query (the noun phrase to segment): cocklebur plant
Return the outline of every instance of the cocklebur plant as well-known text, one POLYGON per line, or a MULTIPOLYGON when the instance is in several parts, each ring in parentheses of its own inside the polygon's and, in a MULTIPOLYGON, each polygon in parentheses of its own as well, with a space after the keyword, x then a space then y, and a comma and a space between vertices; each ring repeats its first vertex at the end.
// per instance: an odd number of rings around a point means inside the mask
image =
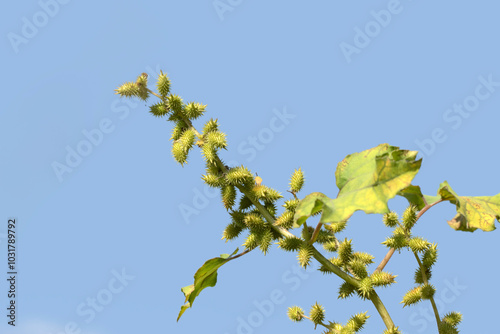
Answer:
MULTIPOLYGON (((207 260, 194 276, 194 283, 181 289, 185 297, 185 303, 181 308, 177 320, 193 305, 195 299, 204 288, 216 286, 218 270, 221 266, 258 248, 265 255, 274 244, 283 251, 296 253, 299 264, 306 269, 314 259, 320 263, 319 271, 325 274, 335 274, 344 281, 338 289, 338 298, 343 299, 356 296, 373 304, 386 326, 385 334, 401 333, 377 293, 377 289, 395 284, 396 275, 383 270, 396 250, 412 252, 416 262, 414 284, 402 298, 402 308, 427 300, 431 303, 436 320, 437 329, 440 334, 458 333, 458 326, 463 316, 456 311, 440 317, 434 298, 437 289, 430 283, 433 267, 437 260, 438 252, 437 245, 413 234, 412 229, 424 213, 436 204, 447 201, 456 206, 457 215, 447 223, 455 230, 472 232, 477 229, 489 231, 495 230, 495 220, 500 220, 500 195, 476 197, 458 196, 446 181, 440 185, 436 196, 423 195, 419 187, 411 183, 420 168, 422 160, 416 160, 417 151, 404 150, 385 144, 345 157, 338 165, 335 173, 338 195, 333 199, 317 191, 299 199, 298 195, 304 186, 305 176, 301 168, 295 169, 291 175, 287 199, 279 191, 263 184, 262 179, 245 166, 227 166, 221 158, 221 150, 227 150, 226 134, 221 131, 217 118, 206 121, 200 133, 194 126, 192 121, 204 116, 206 106, 196 102, 185 103, 181 97, 170 92, 171 83, 167 75, 160 71, 156 84, 156 92, 148 88, 148 74, 142 73, 135 81, 122 84, 115 92, 123 97, 137 97, 145 101, 153 96, 159 100, 150 106, 149 112, 156 117, 165 118, 172 123, 172 155, 181 166, 187 163, 189 154, 196 145, 200 149, 205 162, 205 171, 201 178, 208 186, 219 189, 223 205, 231 217, 221 237, 227 242, 246 234, 242 252, 236 251, 207 260), (369 266, 374 263, 374 255, 356 250, 352 239, 338 237, 345 229, 353 212, 361 210, 368 214, 383 214, 382 221, 393 232, 382 242, 389 250, 375 270, 370 271, 369 266), (388 201, 396 196, 405 197, 410 204, 401 217, 388 209, 388 201), (320 216, 316 226, 308 226, 308 219, 313 216, 320 216), (277 210, 281 200, 283 209, 277 210)), ((355 314, 343 324, 326 320, 326 310, 316 301, 307 314, 299 305, 288 308, 288 317, 295 322, 306 320, 325 328, 324 333, 351 334, 362 330, 370 316, 366 312, 355 314)))

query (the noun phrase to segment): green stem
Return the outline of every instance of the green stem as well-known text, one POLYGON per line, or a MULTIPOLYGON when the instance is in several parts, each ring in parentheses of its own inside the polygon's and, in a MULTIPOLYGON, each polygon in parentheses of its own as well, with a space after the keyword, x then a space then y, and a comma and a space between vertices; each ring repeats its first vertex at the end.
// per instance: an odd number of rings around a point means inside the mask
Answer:
POLYGON ((327 269, 335 274, 341 278, 348 283, 358 288, 360 284, 358 280, 345 272, 340 268, 332 263, 318 251, 315 247, 311 245, 314 258, 327 269))
POLYGON ((229 262, 229 260, 233 260, 242 256, 248 253, 254 249, 246 249, 246 250, 242 252, 239 254, 233 256, 227 259, 229 262))
MULTIPOLYGON (((314 258, 328 269, 344 280, 348 283, 355 286, 355 287, 359 287, 359 280, 352 277, 333 264, 320 253, 317 249, 313 247, 313 254, 314 258)), ((384 322, 388 330, 395 327, 391 317, 377 293, 374 289, 370 294, 370 299, 384 322)))
MULTIPOLYGON (((183 114, 179 114, 179 116, 195 133, 199 140, 200 139, 201 141, 202 137, 202 136, 193 125, 190 119, 186 118, 183 114)), ((150 89, 148 89, 149 93, 159 98, 164 103, 166 103, 166 100, 161 96, 150 89)))
MULTIPOLYGON (((274 230, 275 230, 285 237, 294 238, 297 237, 287 230, 281 227, 275 225, 275 219, 263 205, 251 195, 248 190, 241 186, 237 186, 240 192, 248 197, 254 205, 259 211, 274 230)), ((311 248, 313 253, 313 257, 321 264, 330 271, 338 276, 348 283, 356 287, 359 287, 359 280, 351 276, 332 263, 326 258, 311 244, 311 248)), ((388 330, 395 327, 393 322, 387 310, 377 294, 373 291, 370 298, 385 324, 388 330)), ((215 161, 217 165, 223 172, 227 172, 227 168, 222 162, 217 154, 215 161)), ((192 123, 187 119, 187 124, 192 127, 192 123)))
MULTIPOLYGON (((359 287, 359 280, 349 275, 332 263, 312 245, 311 246, 314 258, 327 269, 341 278, 348 283, 356 287, 359 287)), ((278 226, 274 225, 275 220, 265 207, 258 201, 253 199, 253 196, 249 196, 248 191, 242 187, 238 187, 239 190, 248 197, 259 211, 273 228, 285 237, 295 237, 292 233, 278 226)), ((370 299, 374 305, 385 324, 388 330, 394 328, 395 326, 388 312, 380 298, 374 290, 371 294, 370 299)), ((221 168, 225 168, 220 160, 218 159, 217 163, 221 168)))
POLYGON ((389 330, 394 328, 395 326, 385 306, 376 292, 373 290, 370 294, 370 299, 374 305, 378 312, 384 322, 384 323, 389 330))
MULTIPOLYGON (((416 259, 420 268, 421 273, 424 284, 428 284, 428 281, 427 276, 425 273, 425 269, 417 253, 413 252, 416 259)), ((435 316, 437 325, 438 326, 438 330, 439 332, 439 327, 441 322, 439 314, 436 303, 435 302, 433 297, 431 297, 430 300, 435 316)))
POLYGON ((316 240, 319 233, 321 229, 322 225, 322 223, 318 223, 309 241, 309 244, 313 245, 316 240))
POLYGON ((158 94, 157 94, 153 91, 151 89, 147 89, 149 92, 150 93, 155 96, 162 100, 162 101, 164 100, 163 97, 158 94))
MULTIPOLYGON (((303 319, 304 318, 309 320, 315 324, 315 329, 316 329, 317 324, 315 323, 314 322, 309 316, 305 315, 303 315, 303 319)), ((327 327, 329 326, 327 325, 322 322, 319 322, 321 323, 317 323, 320 325, 324 327, 329 330, 331 328, 327 327)))

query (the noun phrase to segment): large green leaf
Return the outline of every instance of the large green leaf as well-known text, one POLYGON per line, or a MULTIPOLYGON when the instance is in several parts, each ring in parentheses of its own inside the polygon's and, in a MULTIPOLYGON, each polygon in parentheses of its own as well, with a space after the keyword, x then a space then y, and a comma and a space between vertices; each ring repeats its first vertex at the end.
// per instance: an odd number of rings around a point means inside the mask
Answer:
POLYGON ((197 271, 194 276, 194 284, 184 287, 180 290, 185 294, 185 304, 182 306, 178 316, 177 321, 181 318, 186 309, 192 307, 194 301, 201 291, 207 287, 212 287, 216 285, 217 281, 217 271, 221 266, 230 261, 230 257, 237 253, 238 249, 237 249, 231 254, 222 254, 218 257, 207 260, 197 271))
POLYGON ((493 231, 495 228, 495 219, 500 222, 500 193, 495 196, 482 196, 478 197, 458 196, 449 185, 447 181, 441 183, 437 194, 444 200, 450 201, 451 203, 456 205, 457 215, 451 220, 447 222, 452 228, 456 230, 472 232, 478 229, 485 231, 493 231))
POLYGON ((349 155, 338 164, 335 175, 339 193, 336 199, 332 199, 321 193, 314 193, 309 195, 300 202, 295 215, 296 225, 300 225, 311 215, 316 211, 323 210, 320 222, 327 223, 344 221, 351 217, 355 211, 361 210, 367 213, 389 213, 387 202, 394 197, 403 189, 409 186, 420 168, 421 160, 415 160, 417 153, 416 151, 401 150, 397 147, 386 144, 382 144, 374 148, 349 155))

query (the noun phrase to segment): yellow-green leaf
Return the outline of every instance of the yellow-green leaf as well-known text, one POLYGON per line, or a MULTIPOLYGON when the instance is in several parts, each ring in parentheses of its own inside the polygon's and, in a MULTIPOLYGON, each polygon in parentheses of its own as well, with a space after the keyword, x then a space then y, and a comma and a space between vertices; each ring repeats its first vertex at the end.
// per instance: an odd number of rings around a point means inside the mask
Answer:
POLYGON ((221 266, 230 261, 230 257, 237 253, 238 249, 237 249, 231 254, 223 254, 219 257, 211 259, 205 262, 202 267, 198 269, 194 276, 194 284, 184 287, 180 290, 185 294, 185 304, 181 308, 177 320, 178 321, 183 314, 188 308, 192 307, 194 301, 201 291, 207 287, 212 287, 216 285, 217 281, 217 271, 221 266))
POLYGON ((412 180, 418 172, 421 164, 421 160, 415 160, 417 153, 416 151, 401 150, 397 147, 386 144, 382 144, 374 148, 362 152, 349 155, 338 165, 335 175, 340 192, 334 206, 341 207, 345 212, 341 220, 334 216, 334 221, 339 221, 347 219, 357 210, 362 210, 368 213, 384 213, 389 212, 386 202, 396 196, 399 191, 410 185, 412 180))
POLYGON ((419 186, 410 185, 399 192, 398 195, 405 197, 409 203, 414 205, 420 210, 426 206, 426 205, 430 205, 442 199, 438 196, 433 196, 423 195, 419 186))
POLYGON ((415 160, 417 153, 416 151, 401 150, 397 147, 386 144, 382 144, 374 148, 349 155, 339 163, 336 172, 336 181, 339 191, 337 198, 332 199, 321 193, 314 193, 305 197, 297 207, 295 217, 296 225, 300 225, 311 215, 322 210, 321 223, 328 223, 344 221, 351 217, 355 211, 361 210, 367 213, 389 213, 387 202, 394 197, 403 189, 409 186, 420 168, 421 160, 415 160))
POLYGON ((451 220, 447 222, 453 229, 458 230, 472 232, 478 229, 485 231, 491 231, 495 230, 495 219, 500 222, 500 193, 495 196, 482 196, 478 197, 458 196, 449 185, 447 181, 445 181, 439 186, 438 194, 443 200, 450 201, 451 203, 456 205, 457 215, 451 220))
POLYGON ((302 200, 298 204, 294 218, 297 223, 293 227, 298 227, 304 223, 308 217, 317 213, 323 209, 323 204, 326 202, 331 201, 331 199, 322 193, 318 192, 315 192, 308 195, 302 200))

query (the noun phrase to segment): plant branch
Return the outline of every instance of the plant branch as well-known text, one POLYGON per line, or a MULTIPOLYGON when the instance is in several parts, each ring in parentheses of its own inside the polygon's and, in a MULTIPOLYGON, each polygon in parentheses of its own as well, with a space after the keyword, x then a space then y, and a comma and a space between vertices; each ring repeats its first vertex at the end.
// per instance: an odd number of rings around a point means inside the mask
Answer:
POLYGON ((379 265, 375 270, 374 273, 382 271, 391 258, 395 251, 394 247, 393 249, 392 247, 387 253, 384 258, 379 265))
POLYGON ((388 330, 392 330, 395 326, 385 306, 376 292, 373 290, 370 294, 370 299, 374 305, 385 324, 388 330))
POLYGON ((330 327, 322 322, 318 323, 319 324, 314 323, 314 322, 311 318, 312 317, 310 317, 306 315, 302 315, 302 317, 311 321, 312 322, 315 324, 315 330, 318 324, 326 328, 327 329, 331 329, 330 327))
POLYGON ((297 197, 295 192, 293 191, 287 190, 287 192, 290 192, 294 197, 294 199, 298 199, 298 197, 297 197))
POLYGON ((242 256, 248 253, 254 249, 246 249, 246 250, 242 252, 239 254, 233 256, 227 259, 228 261, 233 260, 242 256))
MULTIPOLYGON (((327 269, 341 278, 348 283, 356 287, 359 287, 359 280, 351 276, 332 263, 312 245, 311 246, 314 258, 327 269)), ((240 192, 244 194, 248 197, 270 225, 275 230, 285 237, 296 237, 287 230, 275 225, 275 219, 263 205, 257 200, 250 196, 249 192, 241 186, 237 186, 240 192)), ((385 324, 388 330, 394 328, 395 326, 388 312, 380 298, 373 289, 370 299, 374 305, 385 324)), ((216 154, 216 163, 221 170, 226 171, 226 168, 218 156, 216 154)))
POLYGON ((441 199, 431 204, 426 204, 426 206, 420 210, 416 217, 417 222, 419 218, 428 210, 435 205, 444 201, 445 200, 441 199))
MULTIPOLYGON (((253 204, 274 230, 280 233, 283 237, 295 238, 296 236, 287 230, 281 227, 275 225, 275 219, 267 209, 256 199, 243 186, 237 185, 238 190, 249 198, 253 204)), ((359 287, 359 280, 349 275, 340 268, 332 263, 311 244, 311 248, 315 259, 327 269, 341 278, 348 283, 356 287, 359 287)), ((373 291, 370 298, 385 324, 388 330, 395 327, 393 322, 387 310, 377 294, 373 291)), ((227 172, 227 168, 222 162, 217 153, 215 156, 215 162, 220 169, 224 172, 227 172)), ((183 120, 199 135, 189 119, 183 120)), ((246 253, 245 252, 236 256, 241 256, 246 253)), ((321 226, 317 227, 318 233, 321 226)))
MULTIPOLYGON (((418 254, 415 252, 413 252, 416 259, 418 263, 421 273, 424 284, 428 284, 428 281, 427 276, 425 273, 425 269, 419 258, 418 254)), ((435 302, 433 297, 431 297, 430 300, 435 316, 438 328, 438 332, 439 330, 440 324, 441 322, 439 314, 436 303, 435 302)))
POLYGON ((316 240, 319 233, 321 229, 322 225, 322 223, 318 223, 309 241, 309 244, 313 245, 316 240))
MULTIPOLYGON (((197 137, 201 140, 202 138, 202 136, 193 125, 190 119, 186 117, 181 113, 179 113, 178 116, 194 131, 197 137)), ((148 88, 147 90, 153 95, 157 97, 164 103, 166 103, 165 99, 163 97, 156 93, 152 90, 148 88)))
MULTIPOLYGON (((237 186, 240 192, 245 195, 251 200, 252 204, 256 207, 273 229, 280 233, 282 236, 291 238, 297 237, 287 230, 281 227, 275 225, 275 219, 269 212, 260 202, 250 195, 248 191, 241 186, 237 186)), ((337 266, 332 263, 326 258, 312 245, 311 245, 314 257, 319 263, 323 265, 329 270, 335 274, 349 283, 357 287, 359 286, 358 280, 352 277, 343 271, 337 266)), ((218 166, 221 170, 225 172, 227 170, 217 154, 216 158, 216 162, 218 166)))
POLYGON ((150 93, 155 96, 162 100, 163 101, 164 101, 163 97, 156 93, 150 89, 147 89, 149 92, 150 93))
MULTIPOLYGON (((385 256, 384 258, 374 272, 378 272, 382 271, 387 264, 391 258, 395 251, 395 249, 391 248, 385 256)), ((441 199, 431 204, 426 204, 426 206, 420 210, 416 217, 416 221, 428 210, 435 205, 444 201, 445 200, 441 199)))

